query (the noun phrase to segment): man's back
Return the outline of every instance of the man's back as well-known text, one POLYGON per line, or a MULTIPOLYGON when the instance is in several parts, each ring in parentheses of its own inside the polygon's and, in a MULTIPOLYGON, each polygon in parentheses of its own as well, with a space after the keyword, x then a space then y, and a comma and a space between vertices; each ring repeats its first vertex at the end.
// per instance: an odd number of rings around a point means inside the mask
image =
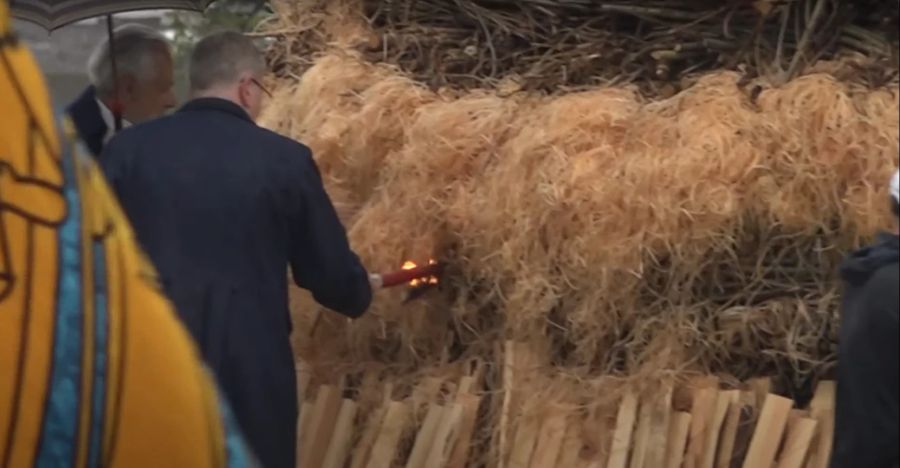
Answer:
POLYGON ((283 416, 296 416, 296 395, 287 298, 286 266, 290 265, 297 284, 312 291, 319 303, 354 318, 364 312, 372 298, 367 275, 349 246, 345 235, 307 148, 256 126, 239 106, 221 99, 199 99, 176 114, 126 131, 110 142, 101 160, 105 171, 133 225, 139 239, 160 272, 162 282, 235 407, 235 413, 265 467, 291 466, 293 459, 266 459, 267 454, 281 453, 294 444, 295 421, 283 416))
POLYGON ((858 251, 846 261, 842 271, 847 287, 842 315, 839 347, 837 421, 834 458, 832 468, 895 468, 900 460, 897 443, 900 414, 898 403, 900 388, 900 374, 898 368, 900 317, 900 241, 896 235, 885 235, 878 245, 858 251))

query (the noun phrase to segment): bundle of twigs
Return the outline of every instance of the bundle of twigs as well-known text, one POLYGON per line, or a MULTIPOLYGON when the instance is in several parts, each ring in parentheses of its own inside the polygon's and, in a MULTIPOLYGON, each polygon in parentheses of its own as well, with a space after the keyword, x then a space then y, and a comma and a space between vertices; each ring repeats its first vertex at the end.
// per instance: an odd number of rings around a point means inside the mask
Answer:
MULTIPOLYGON (((464 88, 492 86, 507 78, 518 88, 548 90, 604 84, 639 83, 664 94, 678 89, 680 78, 715 69, 736 69, 750 78, 762 75, 782 83, 803 73, 819 60, 838 58, 854 52, 866 65, 849 67, 853 77, 876 87, 897 78, 897 37, 900 6, 896 1, 802 0, 699 0, 606 2, 591 0, 361 0, 362 12, 381 37, 366 44, 368 59, 398 65, 421 81, 434 87, 449 86, 464 88)), ((290 42, 279 41, 276 46, 281 64, 292 55, 283 53, 290 42)), ((293 36, 306 44, 310 38, 293 36)))

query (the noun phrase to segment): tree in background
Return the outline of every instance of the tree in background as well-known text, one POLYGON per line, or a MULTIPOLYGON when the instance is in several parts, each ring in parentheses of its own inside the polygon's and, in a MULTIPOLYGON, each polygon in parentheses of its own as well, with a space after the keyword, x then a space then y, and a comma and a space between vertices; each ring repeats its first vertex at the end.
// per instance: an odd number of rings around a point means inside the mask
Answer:
POLYGON ((179 94, 183 94, 187 86, 188 60, 193 47, 202 37, 215 32, 227 30, 245 32, 253 31, 260 22, 272 14, 267 2, 263 0, 218 0, 211 4, 204 14, 193 12, 173 11, 167 15, 166 19, 173 45, 176 70, 176 84, 179 94))

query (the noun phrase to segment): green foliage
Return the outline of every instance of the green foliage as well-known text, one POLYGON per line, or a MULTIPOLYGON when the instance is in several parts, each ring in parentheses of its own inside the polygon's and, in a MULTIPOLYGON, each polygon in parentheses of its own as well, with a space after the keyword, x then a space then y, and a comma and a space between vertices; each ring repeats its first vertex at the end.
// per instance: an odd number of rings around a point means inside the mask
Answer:
POLYGON ((167 26, 171 33, 175 61, 176 75, 176 84, 179 94, 183 94, 186 88, 188 63, 191 51, 198 40, 209 34, 220 31, 227 30, 246 32, 253 31, 260 22, 272 14, 266 1, 261 0, 216 0, 203 15, 197 12, 173 11, 167 15, 167 26))
POLYGON ((210 5, 204 14, 192 12, 175 11, 168 15, 171 29, 174 33, 173 42, 177 57, 182 58, 187 56, 195 43, 201 38, 211 33, 224 30, 231 30, 243 32, 251 31, 265 18, 271 14, 265 2, 258 0, 219 0, 210 5))

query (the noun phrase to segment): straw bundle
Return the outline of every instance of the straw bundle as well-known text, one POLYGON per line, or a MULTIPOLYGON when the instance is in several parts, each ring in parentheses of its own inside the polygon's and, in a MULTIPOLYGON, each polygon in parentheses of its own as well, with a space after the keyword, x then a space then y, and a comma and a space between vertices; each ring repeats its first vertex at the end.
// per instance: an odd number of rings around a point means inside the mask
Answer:
POLYGON ((285 84, 264 120, 267 125, 308 143, 316 153, 329 189, 349 228, 354 247, 373 271, 394 270, 409 258, 421 263, 436 257, 452 265, 440 293, 404 306, 399 293, 381 295, 367 318, 351 323, 332 317, 311 337, 311 323, 318 309, 306 298, 297 298, 298 345, 304 358, 324 369, 354 363, 383 363, 396 375, 464 357, 491 355, 502 340, 515 339, 546 347, 552 365, 574 375, 619 375, 633 377, 692 371, 723 373, 742 379, 776 373, 790 389, 803 390, 832 366, 838 295, 835 273, 840 257, 888 223, 883 182, 896 164, 898 145, 898 89, 863 90, 822 75, 807 76, 782 87, 749 93, 740 87, 738 75, 726 72, 704 76, 694 87, 668 100, 648 101, 630 88, 605 88, 559 96, 524 94, 504 96, 498 91, 438 94, 384 66, 371 65, 346 52, 324 56, 296 84, 285 84))

